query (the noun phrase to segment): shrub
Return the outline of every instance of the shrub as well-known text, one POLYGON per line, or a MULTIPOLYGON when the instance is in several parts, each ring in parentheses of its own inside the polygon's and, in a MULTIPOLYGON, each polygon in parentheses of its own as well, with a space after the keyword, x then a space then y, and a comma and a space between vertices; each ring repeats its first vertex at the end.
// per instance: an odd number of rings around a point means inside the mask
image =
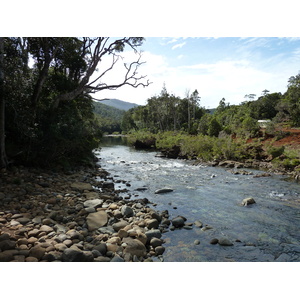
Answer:
POLYGON ((284 153, 285 148, 284 146, 278 147, 269 146, 268 150, 267 148, 267 153, 272 156, 272 159, 276 158, 280 156, 284 153))

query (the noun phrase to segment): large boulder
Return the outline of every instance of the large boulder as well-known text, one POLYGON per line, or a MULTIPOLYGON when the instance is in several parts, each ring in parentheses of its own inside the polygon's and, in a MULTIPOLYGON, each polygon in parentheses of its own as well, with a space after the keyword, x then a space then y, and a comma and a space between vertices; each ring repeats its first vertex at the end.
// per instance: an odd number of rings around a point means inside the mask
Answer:
POLYGON ((95 230, 101 227, 106 225, 108 221, 108 216, 106 212, 104 211, 97 211, 99 212, 91 213, 87 216, 87 221, 88 229, 91 231, 95 230))

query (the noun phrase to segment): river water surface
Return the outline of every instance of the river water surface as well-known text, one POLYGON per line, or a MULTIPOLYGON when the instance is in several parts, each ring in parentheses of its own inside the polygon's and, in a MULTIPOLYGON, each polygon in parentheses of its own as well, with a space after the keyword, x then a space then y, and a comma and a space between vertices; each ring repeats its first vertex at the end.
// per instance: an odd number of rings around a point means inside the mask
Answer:
POLYGON ((241 262, 300 261, 300 184, 279 175, 257 178, 253 176, 264 172, 251 169, 252 175, 234 175, 227 169, 219 167, 195 166, 189 161, 156 157, 157 152, 149 151, 139 151, 126 145, 126 138, 118 137, 105 137, 100 145, 101 149, 95 153, 100 159, 99 163, 101 167, 108 171, 115 182, 125 180, 130 183, 129 187, 122 183, 116 183, 114 188, 122 190, 125 188, 129 190, 119 195, 132 199, 139 198, 145 198, 158 205, 154 208, 159 211, 168 210, 170 215, 170 219, 179 215, 184 216, 190 224, 197 220, 208 226, 208 230, 194 226, 190 229, 178 229, 164 233, 162 238, 166 241, 164 245, 166 249, 163 255, 163 261, 181 262, 210 261, 218 262, 235 261, 241 262), (211 239, 224 237, 233 242, 233 246, 223 246, 210 244, 211 239), (257 203, 245 207, 240 205, 241 201, 248 197, 253 197, 257 203), (172 193, 155 194, 156 189, 166 187, 173 189, 172 193), (194 244, 197 239, 201 244, 194 244))

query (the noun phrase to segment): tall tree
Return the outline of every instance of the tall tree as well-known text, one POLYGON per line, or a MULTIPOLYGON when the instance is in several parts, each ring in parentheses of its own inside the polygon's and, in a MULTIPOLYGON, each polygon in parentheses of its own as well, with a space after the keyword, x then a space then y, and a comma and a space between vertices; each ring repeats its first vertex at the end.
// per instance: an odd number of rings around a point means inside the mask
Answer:
POLYGON ((4 84, 4 38, 0 36, 0 168, 4 167, 5 168, 7 166, 8 162, 6 155, 5 146, 5 105, 4 84))
MULTIPOLYGON (((74 146, 76 133, 82 136, 76 140, 84 143, 87 130, 95 130, 88 127, 92 117, 92 99, 91 94, 107 89, 114 90, 126 85, 133 87, 147 86, 151 83, 137 72, 140 65, 144 63, 141 59, 141 54, 137 48, 143 44, 143 38, 126 37, 118 39, 114 39, 103 37, 91 38, 87 37, 79 38, 71 38, 34 37, 30 38, 4 38, 5 61, 9 62, 5 68, 9 68, 6 72, 5 89, 7 96, 10 100, 7 104, 7 109, 9 113, 9 132, 8 136, 9 142, 18 143, 18 147, 29 155, 33 151, 47 154, 47 147, 55 145, 55 140, 58 144, 52 153, 62 156, 66 156, 67 147, 74 146), (124 77, 114 82, 106 82, 106 75, 115 69, 116 63, 120 63, 124 70, 124 77), (133 51, 137 57, 127 64, 121 64, 122 57, 121 53, 128 48, 133 51), (109 66, 106 62, 111 58, 109 66), (32 62, 31 67, 28 66, 28 62, 32 62), (66 142, 65 138, 68 138, 70 142, 66 142)), ((4 124, 4 102, 3 93, 1 93, 1 124, 4 124)), ((0 133, 0 140, 4 143, 5 134, 3 129, 0 133)), ((1 143, 1 152, 4 147, 1 143)), ((1 163, 5 162, 4 158, 1 163)))

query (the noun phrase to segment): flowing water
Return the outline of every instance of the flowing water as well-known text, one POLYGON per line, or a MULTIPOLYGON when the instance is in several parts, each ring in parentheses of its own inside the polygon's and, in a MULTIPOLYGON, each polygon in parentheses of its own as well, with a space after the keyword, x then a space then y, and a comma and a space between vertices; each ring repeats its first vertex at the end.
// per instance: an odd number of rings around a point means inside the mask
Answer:
POLYGON ((228 261, 249 262, 257 261, 261 262, 270 261, 300 261, 300 184, 279 175, 257 178, 253 176, 264 172, 256 170, 246 170, 253 175, 234 175, 227 169, 219 167, 195 166, 189 161, 156 157, 157 152, 149 151, 138 151, 126 145, 126 138, 107 137, 102 140, 100 151, 96 151, 96 155, 100 158, 100 166, 108 171, 116 183, 115 188, 121 190, 125 188, 129 190, 119 195, 132 199, 137 198, 145 198, 158 205, 154 208, 159 211, 168 210, 170 215, 170 219, 179 215, 184 216, 189 223, 199 220, 210 229, 204 230, 195 226, 190 229, 177 229, 163 234, 166 249, 163 255, 164 261, 183 262, 206 261, 224 262, 228 261), (224 237, 233 242, 233 246, 211 245, 210 241, 214 238, 224 237), (256 203, 252 205, 240 206, 241 201, 248 197, 253 197, 256 203), (166 187, 173 189, 172 193, 155 194, 156 189, 166 187), (122 180, 130 183, 129 188, 122 180), (194 244, 197 239, 201 244, 194 244))

